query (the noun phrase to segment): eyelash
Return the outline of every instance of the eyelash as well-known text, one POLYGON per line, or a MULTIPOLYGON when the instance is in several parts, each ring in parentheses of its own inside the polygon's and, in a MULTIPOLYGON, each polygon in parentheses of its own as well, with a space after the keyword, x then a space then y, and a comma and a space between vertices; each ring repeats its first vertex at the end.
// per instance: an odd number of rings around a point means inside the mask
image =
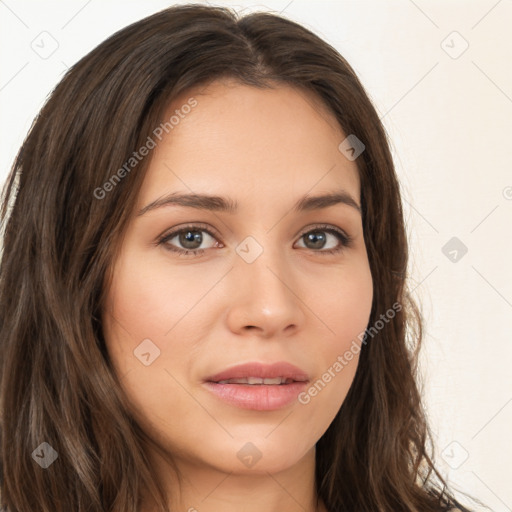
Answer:
MULTIPOLYGON (((217 238, 210 230, 203 226, 199 225, 189 225, 164 235, 157 240, 157 246, 163 245, 167 245, 166 250, 185 256, 196 256, 204 253, 208 249, 199 249, 187 250, 178 248, 165 243, 178 235, 185 232, 192 231, 205 232, 213 238, 217 238)), ((312 251, 326 255, 331 255, 339 252, 352 245, 352 238, 340 230, 329 225, 318 225, 303 232, 299 237, 300 239, 307 234, 313 232, 324 232, 332 234, 342 243, 339 246, 333 249, 321 250, 316 250, 312 249, 312 251)))

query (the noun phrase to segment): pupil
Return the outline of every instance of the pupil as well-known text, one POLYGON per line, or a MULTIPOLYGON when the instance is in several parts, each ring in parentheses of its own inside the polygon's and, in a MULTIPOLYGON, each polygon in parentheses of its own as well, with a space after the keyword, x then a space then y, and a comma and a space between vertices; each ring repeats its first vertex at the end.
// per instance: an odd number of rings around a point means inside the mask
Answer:
POLYGON ((202 236, 200 232, 187 231, 180 234, 180 242, 185 248, 190 249, 195 249, 201 245, 202 240, 202 236))
POLYGON ((306 235, 308 241, 312 242, 313 246, 313 248, 322 248, 325 243, 325 234, 320 232, 312 232, 306 235))

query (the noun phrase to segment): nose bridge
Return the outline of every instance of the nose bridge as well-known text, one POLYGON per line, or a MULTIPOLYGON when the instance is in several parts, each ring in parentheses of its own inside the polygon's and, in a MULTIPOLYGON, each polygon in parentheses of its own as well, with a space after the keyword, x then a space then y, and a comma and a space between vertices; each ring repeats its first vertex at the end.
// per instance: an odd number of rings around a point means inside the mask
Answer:
POLYGON ((302 315, 301 302, 298 298, 298 290, 294 290, 295 286, 293 275, 283 243, 271 234, 265 234, 262 230, 260 234, 250 235, 240 242, 236 249, 237 255, 233 276, 235 283, 234 299, 231 303, 230 312, 231 328, 237 330, 247 327, 257 327, 269 335, 293 325, 300 325, 302 315))
POLYGON ((245 273, 254 286, 272 292, 283 298, 289 294, 289 288, 285 285, 293 279, 290 263, 286 260, 289 255, 283 242, 275 233, 261 230, 257 234, 249 235, 237 245, 236 251, 241 261, 237 262, 241 278, 244 279, 245 273))

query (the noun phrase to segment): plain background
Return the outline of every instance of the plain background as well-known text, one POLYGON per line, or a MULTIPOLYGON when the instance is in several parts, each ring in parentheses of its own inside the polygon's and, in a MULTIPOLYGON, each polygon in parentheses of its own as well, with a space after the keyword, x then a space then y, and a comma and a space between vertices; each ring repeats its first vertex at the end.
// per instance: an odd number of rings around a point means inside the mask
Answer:
MULTIPOLYGON (((448 1, 407 0, 331 1, 274 0, 262 4, 247 2, 211 2, 246 12, 270 9, 302 24, 332 44, 355 69, 387 128, 402 188, 411 246, 411 290, 422 306, 425 323, 425 339, 422 361, 425 402, 437 446, 437 463, 450 482, 480 498, 496 512, 512 511, 512 440, 512 341, 512 234, 512 70, 512 0, 448 1)), ((67 68, 117 30, 176 2, 168 1, 75 0, 71 1, 0 0, 0 177, 3 182, 35 114, 67 68)))

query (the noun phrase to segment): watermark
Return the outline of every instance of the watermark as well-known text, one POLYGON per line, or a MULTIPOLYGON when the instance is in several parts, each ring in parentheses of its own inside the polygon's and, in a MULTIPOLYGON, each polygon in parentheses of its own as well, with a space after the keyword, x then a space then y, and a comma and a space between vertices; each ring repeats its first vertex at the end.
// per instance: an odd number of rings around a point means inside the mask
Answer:
POLYGON ((235 250, 240 257, 249 264, 255 261, 263 252, 263 248, 252 236, 248 236, 237 246, 235 250))
POLYGON ((32 41, 30 45, 32 49, 41 59, 45 60, 55 53, 55 51, 59 48, 59 44, 57 40, 47 31, 43 31, 32 41))
POLYGON ((378 320, 369 328, 362 332, 357 336, 357 340, 354 339, 349 349, 345 351, 343 355, 339 355, 334 363, 328 368, 326 372, 309 387, 307 391, 301 392, 298 396, 298 401, 304 405, 308 404, 311 400, 311 398, 317 396, 336 375, 342 371, 354 358, 361 350, 361 345, 366 344, 368 340, 367 334, 373 338, 388 323, 396 316, 396 313, 402 310, 402 306, 399 302, 395 302, 385 313, 381 314, 378 320))
POLYGON ((457 469, 464 464, 469 457, 469 453, 461 444, 456 441, 452 441, 441 453, 442 457, 447 464, 453 469, 457 469))
POLYGON ((155 148, 162 139, 164 135, 170 133, 180 122, 198 103, 196 99, 191 96, 184 105, 174 111, 174 113, 167 121, 163 122, 153 130, 152 135, 148 136, 145 143, 136 151, 135 150, 128 159, 101 187, 97 187, 94 191, 94 197, 100 200, 106 197, 107 193, 113 190, 118 183, 137 166, 140 161, 149 154, 151 150, 155 148))
POLYGON ((452 237, 441 249, 442 252, 451 262, 456 263, 468 252, 468 248, 460 239, 456 237, 452 237))
POLYGON ((353 161, 357 159, 364 151, 366 146, 356 135, 350 134, 339 144, 338 149, 349 161, 353 161))
POLYGON ((138 358, 143 365, 148 366, 152 364, 161 354, 159 347, 148 338, 142 341, 133 351, 134 355, 138 358))
POLYGON ((468 41, 457 31, 452 31, 440 44, 441 48, 445 51, 445 53, 453 59, 457 59, 468 49, 469 45, 468 41))
POLYGON ((262 457, 262 453, 252 442, 248 442, 237 452, 237 456, 242 463, 249 468, 252 468, 262 457))
POLYGON ((49 443, 43 442, 31 453, 32 457, 43 469, 47 469, 58 457, 58 454, 49 443))

